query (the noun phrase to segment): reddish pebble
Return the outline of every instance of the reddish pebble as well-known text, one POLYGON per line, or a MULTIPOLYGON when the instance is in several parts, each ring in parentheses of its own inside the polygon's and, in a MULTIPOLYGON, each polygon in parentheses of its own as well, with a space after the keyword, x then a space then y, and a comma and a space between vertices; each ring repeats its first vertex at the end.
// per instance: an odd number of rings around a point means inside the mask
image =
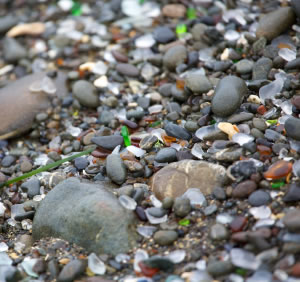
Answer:
POLYGON ((291 269, 291 275, 295 277, 300 277, 300 262, 296 263, 291 269))
POLYGON ((264 105, 262 105, 257 108, 257 113, 261 115, 264 115, 262 114, 266 113, 267 110, 264 105))
POLYGON ((247 219, 245 217, 241 216, 238 216, 234 218, 234 220, 230 223, 230 227, 232 231, 232 232, 236 233, 234 232, 241 232, 243 230, 247 223, 247 219))
POLYGON ((269 169, 264 173, 264 177, 267 179, 280 179, 286 177, 292 170, 292 163, 283 160, 279 160, 281 161, 278 161, 269 167, 269 169))
POLYGON ((261 155, 270 155, 272 153, 272 149, 266 146, 262 145, 257 145, 257 150, 260 154, 261 155))
POLYGON ((106 150, 98 148, 99 149, 94 150, 91 154, 93 157, 98 158, 106 158, 110 153, 111 155, 111 151, 106 150))
POLYGON ((145 263, 141 262, 139 262, 139 267, 140 267, 142 272, 145 276, 150 277, 154 276, 159 270, 160 269, 155 268, 151 268, 146 265, 145 263))
POLYGON ((122 124, 127 126, 132 129, 136 129, 138 128, 138 124, 132 121, 128 120, 122 120, 121 122, 122 124))

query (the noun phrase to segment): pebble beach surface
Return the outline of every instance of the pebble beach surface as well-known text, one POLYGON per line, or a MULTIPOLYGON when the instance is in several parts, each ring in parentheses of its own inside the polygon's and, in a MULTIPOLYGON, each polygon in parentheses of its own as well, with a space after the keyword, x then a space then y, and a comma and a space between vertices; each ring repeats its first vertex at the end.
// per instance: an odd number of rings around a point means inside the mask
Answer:
POLYGON ((225 1, 201 0, 161 0, 86 0, 82 1, 0 0, 0 186, 0 281, 119 282, 211 282, 215 281, 238 282, 294 282, 300 279, 300 104, 300 5, 298 0, 229 0, 225 1), (8 184, 6 182, 51 163, 55 166, 25 179, 8 184), (67 162, 54 163, 83 152, 80 156, 67 162))

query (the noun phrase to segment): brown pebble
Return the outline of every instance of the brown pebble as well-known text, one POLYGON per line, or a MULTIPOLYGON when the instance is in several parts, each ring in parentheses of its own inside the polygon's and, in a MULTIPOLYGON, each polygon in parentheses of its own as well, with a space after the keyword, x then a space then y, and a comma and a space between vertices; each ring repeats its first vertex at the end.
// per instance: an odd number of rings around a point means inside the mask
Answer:
POLYGON ((185 17, 186 13, 186 7, 184 5, 178 4, 167 4, 169 5, 165 5, 162 10, 164 16, 174 18, 180 18, 185 17))
POLYGON ((256 190, 257 186, 257 185, 254 181, 250 180, 246 180, 238 184, 234 189, 232 195, 235 198, 245 198, 249 196, 252 192, 256 190))

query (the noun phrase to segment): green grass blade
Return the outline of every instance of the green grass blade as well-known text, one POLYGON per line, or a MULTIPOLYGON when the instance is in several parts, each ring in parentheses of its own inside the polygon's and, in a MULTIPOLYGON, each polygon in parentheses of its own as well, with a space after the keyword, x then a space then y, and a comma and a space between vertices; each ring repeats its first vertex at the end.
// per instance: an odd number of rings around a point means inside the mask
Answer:
POLYGON ((9 185, 19 181, 23 180, 39 173, 47 171, 60 165, 66 162, 68 162, 81 156, 90 154, 91 152, 95 150, 95 148, 92 148, 87 150, 71 156, 60 160, 55 162, 41 167, 37 169, 30 172, 24 174, 20 176, 7 181, 1 184, 0 183, 0 188, 2 188, 9 185))

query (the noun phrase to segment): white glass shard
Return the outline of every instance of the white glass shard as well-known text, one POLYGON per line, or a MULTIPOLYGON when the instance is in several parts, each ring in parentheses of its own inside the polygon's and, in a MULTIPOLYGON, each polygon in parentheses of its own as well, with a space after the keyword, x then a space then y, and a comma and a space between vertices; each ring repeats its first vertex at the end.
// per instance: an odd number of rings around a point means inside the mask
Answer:
POLYGON ((140 235, 146 238, 151 238, 154 233, 157 229, 156 227, 152 226, 138 226, 137 231, 140 235))
POLYGON ((105 274, 106 270, 106 266, 105 265, 95 253, 91 253, 88 257, 88 266, 89 268, 94 274, 101 275, 105 274))
POLYGON ((265 100, 268 99, 273 99, 280 93, 282 89, 284 84, 284 80, 280 78, 279 78, 264 86, 259 89, 259 96, 263 103, 264 105, 265 100))
POLYGON ((191 154, 197 158, 199 159, 203 159, 204 151, 202 149, 201 145, 199 143, 195 143, 191 151, 191 154))
POLYGON ((21 265, 27 274, 32 277, 37 278, 39 277, 39 275, 33 271, 33 268, 36 263, 39 260, 37 259, 32 259, 28 257, 26 257, 21 264, 21 265))
POLYGON ((240 145, 240 146, 244 146, 243 145, 253 141, 254 139, 254 137, 250 135, 242 133, 237 133, 232 136, 232 141, 240 145))
POLYGON ((132 145, 129 146, 125 148, 129 151, 129 152, 133 154, 137 157, 139 158, 143 156, 146 152, 146 151, 142 149, 132 145))
POLYGON ((204 126, 198 129, 195 134, 197 138, 201 139, 202 141, 204 137, 213 132, 217 130, 218 129, 217 124, 213 124, 215 125, 204 126))
POLYGON ((150 48, 156 43, 155 39, 154 39, 152 34, 146 34, 144 35, 143 35, 139 37, 135 40, 135 44, 137 48, 150 48))
POLYGON ((254 216, 254 218, 259 219, 265 219, 270 217, 272 213, 271 209, 267 206, 261 206, 257 207, 253 207, 249 209, 250 214, 254 216))
POLYGON ((99 61, 97 62, 96 62, 92 68, 92 70, 91 70, 94 74, 101 75, 105 75, 107 73, 108 67, 103 61, 99 61))
POLYGON ((140 262, 149 258, 149 257, 148 253, 144 250, 140 249, 137 249, 137 250, 134 257, 134 271, 139 272, 141 272, 141 270, 139 266, 139 262, 140 262))
POLYGON ((184 250, 177 250, 173 251, 166 256, 169 259, 174 263, 177 264, 177 263, 181 263, 184 259, 186 255, 186 251, 184 250))
POLYGON ((288 48, 281 48, 278 53, 278 55, 288 62, 293 60, 296 59, 296 52, 288 48))
POLYGON ((161 208, 162 206, 162 202, 159 200, 153 195, 152 196, 151 194, 150 199, 154 207, 161 208))
POLYGON ((167 214, 162 217, 159 218, 157 217, 152 216, 149 212, 147 208, 145 211, 147 218, 151 224, 159 224, 167 221, 168 217, 167 214))
POLYGON ((135 210, 137 205, 136 201, 132 198, 126 195, 122 195, 119 197, 119 201, 123 207, 129 210, 135 210))
POLYGON ((190 200, 190 204, 193 206, 197 205, 201 206, 205 206, 207 203, 206 199, 202 192, 197 188, 190 188, 181 196, 188 198, 190 200))
POLYGON ((240 33, 234 30, 228 30, 224 35, 224 39, 230 41, 235 41, 239 39, 240 37, 240 33))
POLYGON ((261 263, 256 258, 254 254, 245 250, 238 248, 234 248, 230 251, 230 255, 232 264, 238 267, 245 268, 243 269, 255 270, 259 267, 261 263))

